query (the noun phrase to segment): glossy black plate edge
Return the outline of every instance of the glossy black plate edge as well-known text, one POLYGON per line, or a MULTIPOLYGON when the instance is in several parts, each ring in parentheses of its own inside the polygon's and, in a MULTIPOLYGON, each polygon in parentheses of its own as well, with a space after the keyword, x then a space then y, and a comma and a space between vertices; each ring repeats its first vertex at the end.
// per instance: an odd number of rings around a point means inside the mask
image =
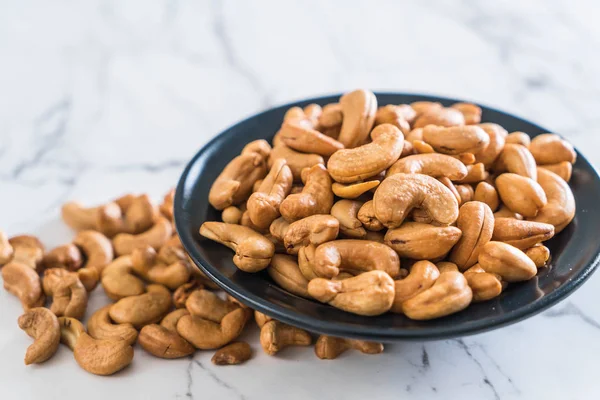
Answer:
MULTIPOLYGON (((535 315, 564 300, 585 282, 597 268, 600 261, 600 253, 597 253, 590 265, 578 276, 556 290, 545 296, 537 302, 528 304, 517 310, 503 315, 492 321, 464 323, 458 327, 447 327, 442 331, 438 328, 424 328, 413 331, 377 330, 371 334, 357 334, 350 329, 340 328, 337 324, 326 321, 319 321, 318 327, 307 321, 308 318, 301 315, 291 314, 286 308, 270 303, 265 305, 265 300, 242 289, 238 291, 230 289, 231 282, 227 278, 216 275, 204 264, 208 264, 195 249, 195 239, 184 227, 183 213, 175 211, 175 226, 184 247, 201 270, 226 292, 256 310, 283 322, 317 333, 382 342, 441 340, 477 334, 513 324, 535 315)), ((309 103, 333 97, 338 97, 342 94, 331 94, 308 99, 301 99, 268 109, 248 117, 224 130, 205 144, 186 166, 177 184, 174 202, 174 210, 182 210, 182 197, 186 180, 197 159, 210 149, 211 145, 232 130, 251 119, 274 110, 286 109, 301 103, 309 103)), ((386 95, 410 96, 426 101, 459 102, 470 101, 429 94, 382 92, 377 91, 375 96, 386 95)), ((537 124, 515 115, 475 101, 471 101, 489 110, 509 115, 514 118, 537 127, 542 131, 551 132, 537 124)), ((576 148, 578 160, 588 166, 600 181, 599 173, 576 148)))

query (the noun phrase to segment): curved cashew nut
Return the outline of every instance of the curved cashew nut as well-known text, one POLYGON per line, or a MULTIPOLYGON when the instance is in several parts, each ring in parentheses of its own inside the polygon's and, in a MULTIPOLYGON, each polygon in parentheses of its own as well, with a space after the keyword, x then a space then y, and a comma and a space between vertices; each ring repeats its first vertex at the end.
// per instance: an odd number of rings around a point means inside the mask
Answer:
POLYGON ((337 240, 325 243, 316 248, 314 256, 314 268, 317 275, 326 278, 332 278, 338 275, 341 270, 352 272, 362 272, 376 270, 380 270, 386 273, 392 277, 398 276, 400 269, 400 261, 398 255, 389 247, 384 244, 363 240, 343 239, 345 240, 337 240))
POLYGON ((10 293, 19 298, 25 311, 34 307, 39 307, 44 305, 45 298, 43 294, 40 279, 36 271, 28 265, 18 262, 13 261, 5 265, 2 269, 2 276, 4 283, 4 288, 10 293))
POLYGON ((377 107, 377 100, 374 94, 368 90, 355 90, 340 97, 340 104, 342 108, 343 120, 341 130, 338 139, 346 148, 353 148, 359 146, 365 142, 373 126, 377 107))
POLYGON ((148 281, 166 286, 170 289, 174 290, 187 282, 191 275, 191 267, 187 258, 182 250, 172 247, 163 246, 158 255, 153 248, 149 246, 136 248, 131 255, 132 265, 134 271, 148 281))
POLYGON ((556 234, 563 230, 572 220, 575 215, 575 201, 571 190, 569 186, 562 178, 550 171, 538 167, 538 182, 545 194, 548 200, 547 204, 540 209, 538 213, 534 218, 530 218, 532 221, 543 222, 554 225, 556 234))
POLYGON ((74 238, 73 242, 83 253, 85 255, 86 261, 84 265, 87 268, 96 268, 101 273, 104 267, 113 260, 114 255, 111 241, 105 236, 99 232, 91 230, 85 230, 79 232, 74 238))
POLYGON ((222 211, 221 217, 222 221, 226 223, 235 224, 239 224, 243 214, 243 211, 239 208, 235 206, 230 206, 226 208, 222 211))
POLYGON ((27 333, 30 337, 34 338, 34 343, 28 347, 25 357, 25 364, 28 365, 34 363, 42 363, 52 357, 58 348, 60 341, 60 328, 57 317, 48 309, 43 307, 37 307, 29 310, 18 318, 18 326, 27 333))
POLYGON ((422 260, 429 260, 441 257, 448 253, 459 240, 462 234, 459 228, 452 226, 437 226, 415 222, 404 222, 400 227, 388 230, 385 236, 384 243, 396 251, 400 257, 422 260))
POLYGON ((284 237, 288 230, 290 225, 290 223, 286 221, 282 216, 273 221, 269 228, 269 231, 272 236, 280 242, 284 242, 284 237))
POLYGON ((394 282, 388 273, 378 270, 373 270, 348 279, 337 281, 320 278, 313 279, 309 282, 308 289, 309 294, 318 301, 325 303, 345 311, 360 315, 371 316, 383 314, 391 308, 394 300, 394 282))
POLYGON ((494 273, 500 276, 505 282, 513 282, 529 280, 536 275, 537 269, 533 261, 522 251, 513 246, 505 243, 495 241, 491 241, 484 245, 479 255, 478 260, 480 267, 487 272, 494 273))
POLYGON ((332 182, 328 172, 322 164, 318 164, 310 168, 305 185, 301 193, 290 195, 281 202, 280 209, 281 215, 287 220, 291 222, 316 214, 328 214, 333 204, 334 195, 331 189, 332 182))
MULTIPOLYGON (((289 224, 282 238, 285 246, 286 251, 290 254, 298 254, 301 248, 312 244, 316 246, 335 239, 338 235, 340 226, 339 222, 334 216, 321 214, 317 214, 299 220, 289 224)), ((273 224, 270 229, 273 230, 273 224)))
POLYGON ((461 311, 471 303, 473 294, 464 275, 457 271, 448 271, 441 274, 432 287, 420 293, 404 302, 402 308, 405 315, 410 318, 416 320, 427 320, 446 316, 461 311))
MULTIPOLYGON (((383 230, 384 228, 383 224, 377 219, 375 213, 373 200, 369 200, 362 205, 357 215, 358 219, 367 230, 374 232, 383 230)), ((367 231, 367 236, 369 233, 367 231)))
POLYGON ((550 257, 550 253, 549 249, 545 246, 540 244, 537 244, 532 247, 525 250, 525 254, 533 261, 537 268, 540 268, 545 266, 550 257))
POLYGON ((393 164, 387 172, 386 177, 399 173, 404 173, 423 174, 431 176, 435 178, 443 177, 447 177, 453 180, 461 180, 467 176, 467 167, 460 161, 452 156, 436 153, 431 153, 427 154, 418 154, 402 158, 393 164))
POLYGON ((82 319, 87 308, 88 298, 86 289, 78 278, 77 274, 60 268, 52 268, 46 270, 44 274, 43 287, 45 294, 52 297, 52 304, 50 309, 55 315, 71 317, 77 319, 82 319))
POLYGON ((285 121, 282 125, 279 135, 284 144, 293 149, 305 153, 312 153, 321 155, 326 157, 330 156, 338 150, 344 148, 344 145, 336 140, 312 128, 304 126, 296 121, 285 121))
POLYGON ((352 339, 340 338, 331 336, 321 335, 315 343, 315 353, 319 359, 335 359, 344 352, 349 349, 354 349, 366 354, 378 354, 383 352, 384 348, 383 343, 365 341, 352 339))
POLYGON ((412 112, 416 117, 416 113, 409 105, 403 105, 407 107, 396 105, 387 105, 378 108, 375 116, 375 120, 374 125, 377 126, 382 124, 387 123, 391 124, 395 126, 403 132, 403 134, 408 134, 410 131, 410 124, 405 115, 407 111, 412 112))
POLYGON ((342 184, 335 181, 332 185, 332 190, 335 195, 342 198, 349 199, 355 199, 370 190, 374 189, 380 184, 380 180, 369 180, 371 181, 353 183, 349 184, 342 184))
POLYGON ((200 289, 192 292, 188 297, 185 303, 186 308, 192 316, 200 317, 217 323, 221 322, 225 316, 239 307, 237 304, 220 298, 214 293, 207 290, 200 289))
POLYGON ((269 355, 275 355, 285 347, 294 346, 309 346, 313 340, 307 331, 273 320, 267 322, 261 327, 260 340, 261 345, 265 353, 269 355))
POLYGON ((459 102, 452 105, 451 108, 456 109, 462 113, 466 124, 467 125, 477 124, 481 122, 482 111, 480 107, 472 103, 459 102))
POLYGON ((537 172, 536 161, 527 147, 517 144, 512 144, 508 143, 504 147, 496 162, 494 171, 498 172, 502 172, 506 171, 530 178, 537 181, 537 172))
POLYGON ((285 159, 277 159, 266 177, 261 184, 258 190, 251 195, 247 202, 247 208, 249 217, 255 225, 261 228, 268 228, 274 220, 280 216, 279 208, 282 202, 288 195, 291 189, 293 181, 293 177, 290 169, 287 165, 285 159))
POLYGON ((482 181, 477 184, 476 188, 474 193, 473 200, 482 202, 488 205, 494 213, 498 208, 500 203, 498 194, 496 188, 487 182, 482 181))
POLYGON ((453 194, 457 201, 459 205, 462 204, 462 199, 456 188, 456 187, 449 178, 445 177, 440 177, 442 178, 438 178, 438 181, 448 188, 453 194))
POLYGON ((565 161, 558 163, 554 164, 550 164, 539 166, 538 168, 544 169, 552 172, 556 174, 560 177, 567 182, 569 182, 572 174, 572 169, 573 167, 571 163, 567 161, 565 161))
POLYGON ((267 271, 270 277, 280 286, 291 293, 299 296, 309 298, 310 296, 307 289, 309 282, 300 271, 298 263, 294 256, 275 254, 271 260, 271 263, 267 271))
POLYGON ((287 164, 291 171, 294 179, 299 181, 301 177, 301 171, 305 168, 309 168, 318 164, 324 164, 324 160, 323 157, 317 154, 310 154, 298 152, 283 144, 281 144, 274 147, 271 153, 268 164, 271 169, 276 160, 281 158, 285 159, 287 164))
POLYGON ((548 240, 554 236, 554 226, 543 222, 526 221, 509 218, 497 218, 495 221, 492 240, 507 243, 521 250, 527 249, 543 241, 548 240))
POLYGON ((519 144, 525 146, 525 147, 529 147, 531 140, 528 134, 525 133, 520 131, 516 131, 511 133, 506 136, 506 144, 510 143, 515 144, 519 144))
POLYGON ((371 134, 373 141, 356 148, 351 148, 339 150, 331 156, 327 164, 327 169, 334 180, 343 183, 351 183, 366 179, 375 176, 389 167, 398 160, 402 152, 404 139, 401 130, 390 124, 383 124, 376 127, 371 134))
POLYGON ((9 238, 8 243, 12 248, 12 262, 19 262, 25 264, 34 269, 39 270, 43 259, 44 251, 44 246, 37 237, 30 235, 20 235, 9 238))
POLYGON ((496 187, 502 201, 509 209, 526 217, 535 217, 540 209, 547 204, 547 197, 543 189, 539 183, 530 178, 525 177, 512 173, 503 173, 496 178, 496 187))
POLYGON ((366 231, 358 217, 358 213, 364 203, 360 201, 343 199, 336 202, 331 209, 330 214, 339 221, 339 228, 340 232, 347 237, 354 238, 364 238, 366 235, 366 231))
POLYGON ((97 269, 93 268, 82 268, 77 271, 77 275, 79 279, 85 288, 88 293, 94 290, 98 283, 100 279, 100 275, 97 269))
POLYGON ((477 264, 476 264, 464 272, 464 276, 472 290, 473 294, 473 302, 487 301, 500 295, 503 289, 501 278, 495 274, 486 272, 477 264))
POLYGON ((13 254, 13 248, 10 243, 6 234, 4 231, 0 230, 0 267, 5 264, 9 262, 12 258, 13 254))
POLYGON ((81 252, 78 247, 70 243, 59 246, 46 253, 43 258, 42 263, 45 268, 64 268, 70 271, 75 271, 79 269, 83 263, 83 260, 81 252))
POLYGON ((521 220, 523 219, 523 216, 515 212, 510 210, 506 205, 501 205, 499 209, 494 213, 494 217, 497 218, 511 218, 521 220))
POLYGON ((133 359, 134 352, 132 347, 126 341, 120 340, 95 339, 86 333, 82 324, 77 319, 66 317, 59 317, 59 322, 61 334, 61 342, 65 343, 74 353, 74 357, 79 366, 88 372, 98 375, 110 375, 116 373, 130 364, 133 359))
POLYGON ((173 303, 176 308, 179 309, 185 308, 185 303, 189 297, 194 291, 204 289, 204 284, 198 279, 194 279, 190 282, 186 283, 182 285, 174 291, 173 296, 173 303))
POLYGON ((118 230, 117 226, 121 223, 122 211, 119 205, 115 202, 110 202, 106 204, 94 207, 85 207, 79 202, 72 201, 66 203, 62 206, 61 213, 63 221, 70 227, 76 231, 87 230, 98 230, 105 234, 116 233, 118 230))
POLYGON ((179 335, 176 330, 176 326, 179 319, 185 315, 189 315, 188 311, 184 309, 178 309, 166 315, 160 325, 156 324, 146 325, 141 329, 138 341, 144 350, 155 356, 160 358, 171 359, 185 357, 194 353, 195 349, 190 343, 179 335))
POLYGON ((215 241, 224 245, 235 251, 233 259, 234 264, 243 271, 250 272, 257 272, 267 267, 275 250, 273 243, 267 238, 251 229, 243 226, 213 222, 204 222, 200 229, 200 234, 209 239, 215 241))
POLYGON ((141 247, 147 245, 157 249, 163 246, 171 237, 173 233, 173 228, 170 221, 163 217, 159 217, 156 223, 148 230, 140 234, 134 235, 126 233, 120 233, 113 238, 113 244, 116 254, 119 255, 131 254, 135 248, 141 247))
POLYGON ((507 131, 498 124, 490 123, 485 123, 477 125, 487 133, 489 140, 489 144, 475 154, 476 162, 484 164, 486 169, 492 166, 502 151, 505 145, 505 139, 507 135, 507 131))
POLYGON ((558 135, 548 133, 539 135, 533 138, 529 146, 529 149, 538 164, 542 165, 549 164, 555 164, 564 161, 575 163, 577 155, 572 145, 558 135))
POLYGON ((463 114, 458 109, 441 107, 442 108, 433 108, 427 111, 418 117, 414 123, 413 128, 423 128, 427 126, 433 126, 448 127, 461 126, 465 124, 465 119, 463 114))
POLYGON ((103 288, 107 296, 113 300, 119 300, 123 298, 144 294, 145 288, 145 284, 141 279, 134 275, 133 261, 130 255, 119 257, 105 267, 102 273, 101 280, 103 288))
POLYGON ((384 180, 377 189, 373 198, 376 217, 384 225, 389 228, 395 228, 401 225, 405 218, 413 208, 420 208, 427 212, 432 219, 438 223, 448 225, 454 222, 458 216, 458 203, 453 193, 436 179, 426 175, 418 174, 409 174, 399 173, 384 180))
POLYGON ((112 305, 109 311, 109 315, 112 320, 117 323, 130 323, 136 328, 140 328, 146 325, 160 321, 164 315, 168 312, 171 306, 171 295, 168 289, 161 285, 152 284, 147 286, 147 293, 135 296, 126 297, 118 301, 112 305))
POLYGON ((449 260, 457 265, 461 271, 465 270, 476 263, 481 250, 484 245, 491 240, 494 229, 494 217, 490 208, 485 203, 474 201, 470 201, 461 206, 457 222, 457 226, 462 232, 462 237, 454 247, 450 255, 449 260))
POLYGON ((195 316, 189 315, 182 316, 177 323, 176 329, 179 334, 196 348, 205 350, 210 349, 220 348, 234 340, 240 335, 248 319, 247 309, 237 308, 224 316, 220 323, 218 323, 195 316))
POLYGON ((475 164, 466 166, 467 170, 467 175, 462 179, 456 182, 463 183, 477 183, 482 181, 488 178, 489 174, 485 169, 484 163, 477 163, 475 164))
POLYGON ((443 107, 441 103, 437 102, 425 101, 415 101, 417 102, 410 103, 411 108, 416 112, 417 117, 430 111, 435 110, 439 110, 443 107))
POLYGON ((467 202, 474 200, 474 191, 471 185, 467 184, 462 184, 460 185, 455 185, 455 189, 459 194, 461 201, 460 200, 460 205, 461 205, 467 202))
POLYGON ((102 339, 121 340, 131 345, 135 342, 138 336, 138 333, 131 323, 114 324, 109 315, 109 311, 112 305, 108 305, 95 311, 88 321, 87 326, 89 335, 96 339, 102 339))
POLYGON ((300 271, 305 278, 309 281, 319 276, 316 274, 314 265, 315 257, 316 246, 311 244, 300 248, 298 255, 298 263, 300 271))
POLYGON ((392 306, 390 311, 396 313, 403 313, 402 305, 405 301, 428 289, 433 285, 440 275, 440 273, 436 265, 428 261, 424 260, 415 263, 411 268, 408 276, 403 279, 394 281, 394 297, 392 306))
POLYGON ((434 148, 436 152, 447 154, 455 155, 463 153, 476 153, 489 145, 489 137, 484 130, 476 126, 461 126, 445 127, 429 125, 423 128, 423 140, 434 148))
POLYGON ((252 355, 252 350, 248 343, 244 342, 234 342, 218 350, 215 353, 211 359, 211 362, 216 365, 236 365, 244 362, 250 359, 252 355))

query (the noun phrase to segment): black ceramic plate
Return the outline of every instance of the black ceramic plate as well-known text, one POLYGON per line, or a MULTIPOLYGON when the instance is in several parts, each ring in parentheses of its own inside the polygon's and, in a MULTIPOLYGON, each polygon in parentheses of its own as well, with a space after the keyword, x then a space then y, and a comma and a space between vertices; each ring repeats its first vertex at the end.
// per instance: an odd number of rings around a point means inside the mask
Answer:
MULTIPOLYGON (((324 104, 339 101, 337 95, 304 100, 272 109, 249 118, 226 130, 208 143, 188 164, 177 187, 174 207, 176 227, 184 246, 196 264, 221 287, 231 295, 254 309, 287 323, 315 332, 331 335, 386 342, 404 340, 423 340, 448 338, 477 333, 507 325, 531 316, 555 304, 569 295, 589 277, 599 262, 600 242, 597 238, 597 231, 600 224, 600 213, 595 212, 600 198, 600 178, 590 163, 579 152, 570 184, 576 200, 577 209, 575 218, 565 230, 547 243, 552 255, 550 266, 540 270, 538 276, 527 282, 512 285, 495 300, 473 304, 460 313, 430 321, 413 321, 401 315, 388 313, 378 317, 366 317, 350 314, 327 305, 290 294, 274 284, 265 272, 250 274, 238 270, 232 262, 232 251, 217 243, 201 238, 198 231, 203 221, 220 220, 220 214, 208 204, 208 193, 212 183, 229 161, 239 154, 245 144, 256 139, 270 139, 279 128, 286 110, 292 106, 304 106, 311 103, 324 104)), ((483 122, 496 122, 511 131, 523 131, 533 136, 549 131, 522 119, 488 107, 483 107, 483 122)), ((378 105, 409 103, 422 100, 436 101, 449 105, 460 100, 421 95, 377 93, 378 105)))

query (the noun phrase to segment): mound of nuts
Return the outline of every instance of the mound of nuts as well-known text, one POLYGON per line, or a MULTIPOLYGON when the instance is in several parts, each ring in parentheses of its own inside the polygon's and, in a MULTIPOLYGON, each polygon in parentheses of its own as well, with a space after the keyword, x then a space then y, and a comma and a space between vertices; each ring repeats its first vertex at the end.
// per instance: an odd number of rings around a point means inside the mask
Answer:
MULTIPOLYGON (((376 96, 366 89, 344 94, 337 103, 290 108, 270 145, 263 139, 246 144, 240 155, 230 162, 214 182, 208 196, 211 205, 222 212, 222 221, 207 221, 201 225, 199 234, 234 250, 233 264, 249 274, 265 270, 272 281, 290 293, 327 304, 350 313, 373 317, 391 311, 415 320, 430 320, 462 311, 472 303, 497 298, 510 283, 531 280, 549 262, 550 251, 543 243, 564 229, 575 216, 575 201, 568 183, 576 156, 574 148, 558 135, 549 133, 530 138, 525 132, 508 133, 500 124, 484 122, 481 108, 472 103, 457 103, 448 107, 436 102, 421 101, 410 104, 387 104, 378 107, 376 96)), ((379 351, 379 345, 326 337, 318 339, 316 351, 319 358, 329 358, 350 347, 372 354, 379 351)), ((281 330, 280 344, 292 337, 302 344, 302 335, 288 328, 281 330)), ((278 335, 261 332, 261 336, 277 343, 278 335)), ((275 330, 278 321, 263 322, 264 326, 275 330)), ((282 346, 272 343, 266 347, 270 353, 282 346)))

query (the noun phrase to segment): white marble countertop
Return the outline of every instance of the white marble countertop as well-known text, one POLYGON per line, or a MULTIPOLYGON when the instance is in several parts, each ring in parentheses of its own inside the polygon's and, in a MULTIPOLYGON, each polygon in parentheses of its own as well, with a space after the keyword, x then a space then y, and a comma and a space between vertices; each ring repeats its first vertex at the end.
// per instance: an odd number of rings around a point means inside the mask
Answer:
MULTIPOLYGON (((29 232, 39 235, 48 248, 70 240, 71 232, 60 223, 58 208, 69 198, 92 204, 128 192, 148 192, 157 199, 175 183, 186 161, 219 130, 257 111, 298 98, 360 87, 433 93, 475 100, 524 116, 568 137, 595 165, 600 165, 600 135, 596 134, 600 104, 600 25, 596 22, 600 8, 594 0, 478 1, 443 0, 422 2, 285 1, 16 1, 0 3, 0 226, 10 235, 29 232)), ((213 352, 197 352, 193 359, 158 360, 137 347, 133 365, 110 379, 91 375, 78 368, 70 351, 63 347, 47 364, 25 367, 22 358, 31 341, 15 324, 22 310, 17 300, 0 289, 0 399, 103 399, 108 398, 181 399, 365 399, 592 399, 600 396, 600 311, 599 302, 600 274, 595 275, 571 297, 540 315, 503 329, 457 340, 389 345, 383 355, 367 356, 349 352, 336 361, 319 361, 310 349, 292 349, 272 358, 263 354, 257 342, 257 329, 250 329, 244 336, 253 346, 256 357, 241 367, 216 367, 209 362, 213 352)), ((92 296, 90 310, 108 302, 99 289, 92 296)))

